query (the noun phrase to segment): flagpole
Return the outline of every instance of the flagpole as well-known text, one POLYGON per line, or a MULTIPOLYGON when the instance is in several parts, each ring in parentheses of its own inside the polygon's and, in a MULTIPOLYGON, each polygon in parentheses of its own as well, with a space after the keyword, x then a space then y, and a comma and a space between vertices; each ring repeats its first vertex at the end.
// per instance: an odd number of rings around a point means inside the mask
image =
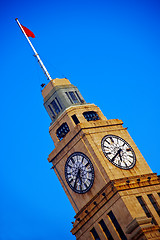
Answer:
POLYGON ((18 20, 18 18, 15 19, 20 28, 24 34, 32 49, 35 54, 34 56, 37 58, 38 62, 40 65, 40 66, 42 69, 47 78, 51 81, 52 79, 46 68, 43 63, 35 49, 32 44, 25 32, 23 28, 18 20))

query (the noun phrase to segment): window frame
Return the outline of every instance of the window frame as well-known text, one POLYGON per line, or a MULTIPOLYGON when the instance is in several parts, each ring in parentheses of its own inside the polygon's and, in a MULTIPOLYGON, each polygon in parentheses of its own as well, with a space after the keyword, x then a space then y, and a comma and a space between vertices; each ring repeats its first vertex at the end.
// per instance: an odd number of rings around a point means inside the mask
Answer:
POLYGON ((68 124, 65 122, 62 124, 61 125, 56 131, 56 135, 60 142, 64 137, 65 137, 70 130, 68 124), (65 131, 64 132, 62 131, 61 130, 61 129, 65 131), (59 133, 57 132, 60 131, 59 133))
POLYGON ((124 233, 118 221, 112 211, 111 211, 107 214, 110 220, 114 226, 121 239, 122 240, 127 240, 127 238, 124 233))
POLYGON ((52 99, 54 100, 50 103, 51 105, 54 109, 54 110, 56 113, 57 114, 61 111, 59 106, 58 105, 56 101, 56 99, 52 99))
POLYGON ((100 118, 97 112, 93 111, 86 111, 82 113, 84 114, 83 115, 85 119, 89 122, 91 121, 95 121, 100 120, 100 118), (88 117, 87 115, 88 113, 88 117))
POLYGON ((101 219, 99 223, 99 224, 102 229, 104 234, 107 238, 107 240, 114 240, 114 238, 113 238, 111 233, 108 228, 103 219, 101 219))
POLYGON ((71 98, 73 103, 75 104, 79 103, 79 100, 76 96, 75 92, 73 91, 69 91, 68 93, 70 97, 71 98))
POLYGON ((52 105, 48 105, 48 107, 50 111, 53 115, 52 118, 55 118, 56 116, 54 111, 51 106, 52 105))
POLYGON ((75 114, 71 116, 72 118, 72 119, 76 125, 81 122, 79 120, 76 115, 77 114, 75 114))
POLYGON ((157 223, 152 214, 147 205, 142 196, 138 196, 136 197, 143 210, 148 218, 152 218, 152 223, 156 225, 157 225, 157 223))
POLYGON ((148 197, 150 201, 158 215, 160 218, 160 208, 154 196, 152 195, 154 194, 147 194, 148 197))
POLYGON ((93 227, 90 231, 91 234, 94 240, 101 240, 95 228, 93 227))

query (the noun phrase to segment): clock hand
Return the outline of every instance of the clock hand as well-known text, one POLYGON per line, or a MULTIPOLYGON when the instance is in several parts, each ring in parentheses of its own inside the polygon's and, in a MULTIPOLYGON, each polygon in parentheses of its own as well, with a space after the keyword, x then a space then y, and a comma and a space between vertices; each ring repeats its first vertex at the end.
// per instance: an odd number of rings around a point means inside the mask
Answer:
POLYGON ((79 173, 78 177, 80 182, 80 186, 82 183, 82 176, 80 175, 83 175, 83 171, 80 169, 79 168, 79 173))
POLYGON ((79 174, 80 186, 82 183, 82 179, 80 175, 79 174))
POLYGON ((120 153, 121 153, 122 149, 117 150, 119 151, 119 155, 121 162, 123 161, 122 157, 120 153))
POLYGON ((74 185, 74 189, 75 188, 77 181, 78 177, 79 179, 80 173, 80 169, 78 169, 78 170, 75 181, 74 185))
POLYGON ((122 154, 120 154, 122 150, 123 149, 119 149, 119 155, 121 163, 123 160, 123 163, 124 163, 127 168, 128 166, 125 161, 124 162, 121 155, 122 154))
POLYGON ((118 155, 121 153, 119 152, 123 150, 119 149, 115 155, 111 160, 112 163, 117 156, 118 155))

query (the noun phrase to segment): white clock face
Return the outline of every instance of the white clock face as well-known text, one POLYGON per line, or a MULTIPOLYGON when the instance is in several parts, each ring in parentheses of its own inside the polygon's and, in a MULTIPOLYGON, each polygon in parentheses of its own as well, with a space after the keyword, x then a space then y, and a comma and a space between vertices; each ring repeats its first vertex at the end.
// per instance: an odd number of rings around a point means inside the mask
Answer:
POLYGON ((131 146, 123 139, 117 136, 113 135, 106 135, 102 140, 101 144, 102 150, 107 159, 113 164, 118 167, 124 169, 130 169, 134 166, 136 161, 136 157, 134 152, 131 146))
POLYGON ((88 157, 82 153, 78 152, 74 152, 67 160, 65 166, 65 174, 66 180, 68 184, 73 191, 77 193, 86 193, 92 187, 94 179, 94 169, 92 164, 88 157))

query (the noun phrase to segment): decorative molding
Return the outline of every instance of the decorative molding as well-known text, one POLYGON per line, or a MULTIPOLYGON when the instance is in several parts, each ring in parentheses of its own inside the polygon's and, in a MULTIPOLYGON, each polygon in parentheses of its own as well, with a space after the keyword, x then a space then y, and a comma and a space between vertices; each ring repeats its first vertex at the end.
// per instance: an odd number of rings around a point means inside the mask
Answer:
POLYGON ((152 173, 150 174, 140 175, 132 177, 128 177, 119 179, 113 180, 107 183, 86 205, 76 214, 75 219, 76 219, 74 223, 73 224, 73 229, 70 231, 75 235, 83 226, 83 225, 91 219, 105 204, 107 204, 112 197, 119 192, 132 189, 139 188, 156 185, 160 184, 160 178, 156 173, 152 173))

